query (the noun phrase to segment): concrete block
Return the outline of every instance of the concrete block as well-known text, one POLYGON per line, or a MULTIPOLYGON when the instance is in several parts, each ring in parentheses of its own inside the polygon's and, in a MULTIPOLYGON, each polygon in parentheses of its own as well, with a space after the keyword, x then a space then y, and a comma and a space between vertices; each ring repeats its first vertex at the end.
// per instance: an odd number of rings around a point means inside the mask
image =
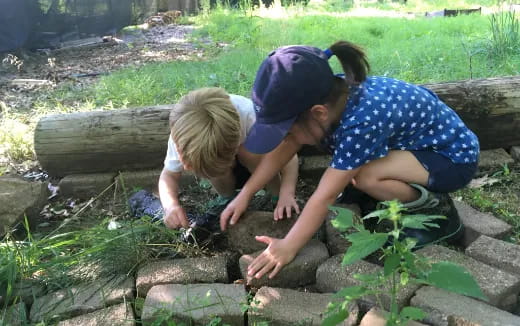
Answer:
POLYGON ((77 325, 86 326, 135 326, 135 318, 131 303, 126 302, 103 309, 98 310, 93 312, 70 319, 59 322, 56 326, 75 326, 77 325))
MULTIPOLYGON (((480 325, 493 326, 515 326, 520 325, 520 317, 514 315, 510 313, 471 298, 460 295, 432 287, 423 287, 417 291, 416 295, 411 299, 411 305, 420 308, 429 315, 424 322, 437 326, 448 326, 448 319, 451 315, 460 321, 462 320, 480 325)), ((461 326, 466 324, 457 324, 461 326)))
POLYGON ((249 284, 254 287, 259 288, 263 286, 291 288, 295 288, 299 286, 315 283, 316 277, 316 270, 329 256, 326 246, 318 240, 311 239, 303 249, 302 248, 293 261, 282 268, 280 272, 272 279, 268 279, 268 273, 259 279, 248 277, 247 272, 248 265, 259 255, 264 251, 262 250, 252 254, 242 256, 239 260, 240 269, 243 278, 248 280, 249 284))
MULTIPOLYGON (((120 173, 116 178, 118 189, 124 189, 128 192, 131 193, 136 190, 145 189, 154 192, 158 192, 158 183, 160 175, 162 170, 144 170, 142 171, 125 171, 120 173)), ((188 171, 184 171, 181 176, 179 183, 181 188, 182 188, 197 184, 197 180, 195 176, 188 171)))
POLYGON ((151 287, 156 285, 165 284, 172 284, 215 283, 229 283, 229 278, 227 268, 227 259, 224 255, 217 257, 205 257, 167 260, 152 262, 147 264, 138 270, 136 281, 137 295, 141 297, 145 297, 151 287))
POLYGON ((302 156, 301 159, 302 164, 301 164, 299 173, 301 177, 314 179, 318 182, 324 172, 330 165, 332 157, 329 155, 314 155, 312 156, 302 156))
POLYGON ((510 153, 511 157, 517 162, 520 162, 520 146, 512 146, 510 153))
POLYGON ((73 317, 90 312, 128 300, 133 300, 133 295, 135 282, 133 278, 128 278, 124 276, 116 276, 109 278, 102 279, 94 282, 73 287, 48 294, 35 300, 31 308, 30 315, 30 319, 34 322, 51 319, 63 319, 73 317))
POLYGON ((213 283, 215 284, 190 284, 186 285, 174 284, 158 285, 151 288, 146 297, 141 318, 143 326, 152 325, 158 316, 166 316, 168 320, 177 323, 184 323, 190 325, 207 325, 212 318, 218 315, 222 320, 222 324, 228 324, 232 326, 244 326, 244 314, 241 309, 243 305, 247 303, 247 298, 245 290, 242 285, 213 283))
MULTIPOLYGON (((360 326, 386 326, 387 320, 385 316, 387 312, 383 312, 383 311, 375 307, 371 309, 363 316, 363 317, 359 325, 360 326)), ((410 321, 405 325, 408 326, 424 326, 426 325, 415 321, 410 321)))
POLYGON ((454 200, 454 204, 465 227, 463 239, 463 244, 466 248, 481 235, 485 235, 494 238, 502 239, 512 232, 512 226, 488 213, 480 212, 463 202, 454 200))
POLYGON ((467 248, 466 249, 466 254, 488 265, 493 266, 501 270, 520 276, 520 246, 507 242, 482 235, 467 248))
MULTIPOLYGON (((248 324, 252 326, 257 325, 261 322, 266 322, 271 326, 300 325, 312 325, 319 326, 324 318, 324 313, 327 309, 328 303, 338 299, 333 298, 331 293, 326 294, 318 293, 302 292, 294 290, 279 288, 263 287, 259 289, 254 298, 248 313, 248 324)), ((344 322, 338 325, 349 326, 356 325, 358 319, 359 311, 358 305, 354 303, 349 306, 349 316, 344 322)))
POLYGON ((480 157, 478 165, 479 169, 492 169, 501 168, 505 164, 510 164, 514 163, 513 158, 502 148, 497 149, 485 150, 480 152, 480 157))
MULTIPOLYGON (((361 261, 345 266, 341 265, 343 255, 336 255, 321 264, 316 273, 316 285, 319 291, 324 292, 336 292, 346 287, 362 285, 362 282, 354 278, 354 274, 372 274, 384 271, 382 267, 365 261, 361 261)), ((409 284, 400 292, 397 298, 397 303, 399 307, 406 306, 414 293, 420 286, 409 284)), ((381 300, 385 309, 389 309, 391 300, 390 296, 386 294, 381 294, 381 300)), ((369 306, 377 302, 375 296, 368 296, 362 301, 369 301, 369 306)))
POLYGON ((474 278, 481 288, 483 292, 489 300, 488 304, 501 308, 511 308, 511 295, 517 296, 520 291, 520 277, 498 269, 494 267, 485 264, 461 253, 438 245, 432 245, 417 251, 417 254, 427 258, 432 262, 447 261, 457 264, 465 268, 474 278))
POLYGON ((296 218, 285 219, 277 221, 274 220, 273 216, 273 212, 257 211, 250 211, 245 213, 240 219, 237 224, 228 227, 227 232, 230 245, 235 250, 242 254, 249 254, 265 249, 266 245, 258 241, 254 238, 258 235, 264 235, 276 238, 284 238, 295 222, 296 218))
MULTIPOLYGON (((94 173, 92 174, 75 174, 66 176, 60 180, 59 184, 60 194, 65 197, 73 197, 82 199, 86 199, 97 196, 113 184, 116 173, 94 173)), ((109 190, 105 193, 110 194, 109 190)))

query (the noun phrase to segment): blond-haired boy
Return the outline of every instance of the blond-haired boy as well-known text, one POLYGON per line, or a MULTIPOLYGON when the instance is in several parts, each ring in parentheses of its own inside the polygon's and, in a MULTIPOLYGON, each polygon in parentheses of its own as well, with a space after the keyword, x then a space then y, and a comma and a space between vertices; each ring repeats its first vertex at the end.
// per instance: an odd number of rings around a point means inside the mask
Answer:
MULTIPOLYGON (((179 200, 179 181, 183 170, 190 170, 197 175, 208 179, 219 195, 218 205, 212 209, 210 213, 217 223, 220 213, 234 196, 236 189, 240 188, 247 180, 243 172, 247 169, 251 174, 260 161, 262 155, 254 154, 247 151, 243 144, 256 118, 252 101, 242 96, 227 94, 222 88, 203 88, 187 93, 170 111, 170 126, 171 132, 168 143, 168 149, 159 181, 159 193, 164 212, 164 224, 170 228, 188 227, 189 223, 185 212, 179 200)), ((274 197, 279 197, 274 214, 274 219, 281 219, 285 214, 290 217, 293 208, 299 214, 299 209, 294 197, 298 171, 298 157, 294 156, 278 175, 266 187, 274 197)))

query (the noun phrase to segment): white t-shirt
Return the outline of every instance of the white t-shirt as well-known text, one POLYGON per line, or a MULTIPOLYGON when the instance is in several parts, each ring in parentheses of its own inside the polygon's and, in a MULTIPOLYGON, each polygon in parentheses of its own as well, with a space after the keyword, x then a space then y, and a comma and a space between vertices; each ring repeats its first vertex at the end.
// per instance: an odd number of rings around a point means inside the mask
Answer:
MULTIPOLYGON (((230 99, 239 114, 240 120, 240 144, 244 143, 249 132, 256 119, 254 108, 251 100, 242 96, 230 94, 230 99)), ((168 142, 168 148, 166 157, 164 163, 164 167, 171 172, 179 172, 183 171, 183 165, 180 160, 178 152, 174 143, 170 135, 168 142)))

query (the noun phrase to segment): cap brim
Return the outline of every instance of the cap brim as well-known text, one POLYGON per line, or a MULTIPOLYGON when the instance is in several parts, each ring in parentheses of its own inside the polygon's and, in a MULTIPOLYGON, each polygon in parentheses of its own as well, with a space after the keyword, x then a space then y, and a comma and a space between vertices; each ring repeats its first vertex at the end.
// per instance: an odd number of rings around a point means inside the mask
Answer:
POLYGON ((250 131, 244 144, 245 148, 249 151, 256 154, 262 154, 270 152, 280 144, 292 126, 297 117, 295 117, 273 124, 264 124, 255 122, 250 131))

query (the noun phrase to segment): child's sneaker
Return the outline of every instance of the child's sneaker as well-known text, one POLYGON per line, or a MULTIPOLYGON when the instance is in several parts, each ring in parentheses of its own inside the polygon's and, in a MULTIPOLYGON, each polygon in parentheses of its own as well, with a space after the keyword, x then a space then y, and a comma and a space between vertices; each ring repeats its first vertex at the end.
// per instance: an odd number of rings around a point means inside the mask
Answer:
POLYGON ((439 219, 431 221, 440 227, 431 227, 426 230, 422 229, 417 229, 405 228, 403 231, 407 237, 413 238, 417 239, 416 249, 421 248, 427 245, 437 243, 442 241, 453 242, 457 241, 463 235, 463 225, 460 220, 458 213, 449 195, 445 193, 434 193, 417 184, 411 184, 411 186, 418 190, 422 195, 415 201, 403 204, 403 207, 407 209, 403 214, 441 215, 446 217, 446 219, 439 219))

